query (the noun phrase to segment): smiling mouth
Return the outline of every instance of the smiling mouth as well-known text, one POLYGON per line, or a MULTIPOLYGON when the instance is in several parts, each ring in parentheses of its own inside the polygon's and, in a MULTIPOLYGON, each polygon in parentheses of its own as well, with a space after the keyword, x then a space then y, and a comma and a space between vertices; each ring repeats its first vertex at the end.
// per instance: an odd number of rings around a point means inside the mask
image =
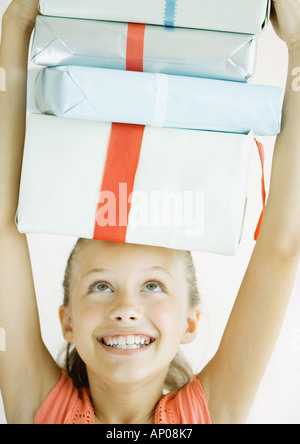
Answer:
POLYGON ((102 338, 98 339, 98 341, 107 347, 112 349, 119 350, 136 350, 143 349, 147 347, 153 343, 155 339, 147 336, 141 335, 130 335, 128 336, 109 336, 102 338))

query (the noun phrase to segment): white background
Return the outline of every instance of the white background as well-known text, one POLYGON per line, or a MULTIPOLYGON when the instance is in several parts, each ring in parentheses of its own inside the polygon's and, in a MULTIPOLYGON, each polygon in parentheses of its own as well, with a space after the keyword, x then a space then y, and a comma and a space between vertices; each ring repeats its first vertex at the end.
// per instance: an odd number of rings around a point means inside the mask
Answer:
MULTIPOLYGON (((198 253, 194 254, 199 280, 199 285, 203 298, 203 315, 197 340, 192 344, 183 349, 192 363, 196 372, 200 370, 210 359, 216 351, 250 258, 254 246, 253 237, 261 209, 260 185, 261 173, 259 160, 257 152, 253 151, 249 183, 249 200, 243 239, 238 254, 232 258, 198 253)), ((275 351, 262 383, 248 421, 251 424, 300 424, 300 411, 299 407, 300 391, 300 273, 298 273, 287 316, 275 351)), ((32 263, 44 341, 55 358, 60 348, 63 344, 58 317, 58 307, 62 302, 62 282, 65 265, 75 239, 62 237, 30 235, 29 240, 32 263)), ((276 37, 271 26, 259 39, 259 48, 256 72, 253 82, 285 87, 287 56, 285 45, 276 37)), ((259 138, 264 144, 266 151, 266 180, 268 186, 269 181, 274 143, 274 138, 259 138)), ((0 0, 0 18, 11 0, 0 0)), ((6 423, 0 395, 0 424, 6 423)), ((16 335, 20 333, 16 324, 16 335)))

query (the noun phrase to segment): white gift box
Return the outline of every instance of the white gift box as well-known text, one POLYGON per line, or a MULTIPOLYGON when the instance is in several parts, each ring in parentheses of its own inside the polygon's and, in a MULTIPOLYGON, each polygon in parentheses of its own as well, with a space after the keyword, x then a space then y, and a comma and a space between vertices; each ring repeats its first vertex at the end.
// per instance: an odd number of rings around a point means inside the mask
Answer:
POLYGON ((248 133, 251 129, 257 135, 275 135, 280 133, 282 97, 282 89, 277 87, 189 77, 83 67, 48 67, 40 73, 36 85, 36 98, 38 109, 42 112, 62 117, 164 127, 240 133, 248 133))
POLYGON ((44 115, 32 114, 28 118, 18 209, 16 220, 20 232, 65 235, 94 239, 94 238, 127 243, 150 245, 182 250, 202 251, 234 256, 240 242, 247 198, 247 181, 251 149, 253 145, 253 132, 247 135, 168 129, 65 119, 44 115))
POLYGON ((101 21, 71 19, 43 16, 37 17, 31 55, 32 61, 38 65, 53 66, 72 65, 125 70, 131 67, 131 58, 130 45, 133 41, 134 49, 140 46, 142 71, 147 72, 220 79, 244 82, 248 81, 254 74, 256 55, 256 39, 253 35, 178 28, 170 29, 161 26, 143 25, 130 25, 126 23, 105 22, 101 21))
POLYGON ((94 19, 109 21, 142 23, 175 27, 216 30, 252 34, 260 33, 268 22, 270 10, 270 0, 151 0, 151 3, 147 0, 40 0, 40 10, 43 15, 75 18, 94 19))

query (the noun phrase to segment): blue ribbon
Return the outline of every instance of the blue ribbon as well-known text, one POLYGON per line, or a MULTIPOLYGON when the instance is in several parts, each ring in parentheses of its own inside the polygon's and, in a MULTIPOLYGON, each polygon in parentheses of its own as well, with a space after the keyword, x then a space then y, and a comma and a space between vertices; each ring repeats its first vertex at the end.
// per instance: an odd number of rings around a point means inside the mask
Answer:
POLYGON ((177 0, 165 0, 166 4, 165 9, 165 17, 164 26, 169 27, 175 27, 175 20, 176 6, 177 0))

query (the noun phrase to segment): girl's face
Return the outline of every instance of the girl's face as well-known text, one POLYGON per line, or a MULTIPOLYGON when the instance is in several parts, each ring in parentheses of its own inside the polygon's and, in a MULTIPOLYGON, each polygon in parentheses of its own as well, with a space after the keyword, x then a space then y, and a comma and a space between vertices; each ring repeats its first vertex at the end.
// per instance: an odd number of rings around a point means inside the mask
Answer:
POLYGON ((69 307, 61 307, 60 314, 65 338, 68 342, 75 343, 78 352, 85 363, 90 377, 92 374, 103 381, 128 384, 155 377, 165 378, 170 364, 176 355, 180 344, 191 342, 195 336, 199 312, 189 307, 188 287, 183 259, 178 252, 161 248, 107 242, 94 240, 86 243, 76 258, 72 273, 71 299, 69 307))

